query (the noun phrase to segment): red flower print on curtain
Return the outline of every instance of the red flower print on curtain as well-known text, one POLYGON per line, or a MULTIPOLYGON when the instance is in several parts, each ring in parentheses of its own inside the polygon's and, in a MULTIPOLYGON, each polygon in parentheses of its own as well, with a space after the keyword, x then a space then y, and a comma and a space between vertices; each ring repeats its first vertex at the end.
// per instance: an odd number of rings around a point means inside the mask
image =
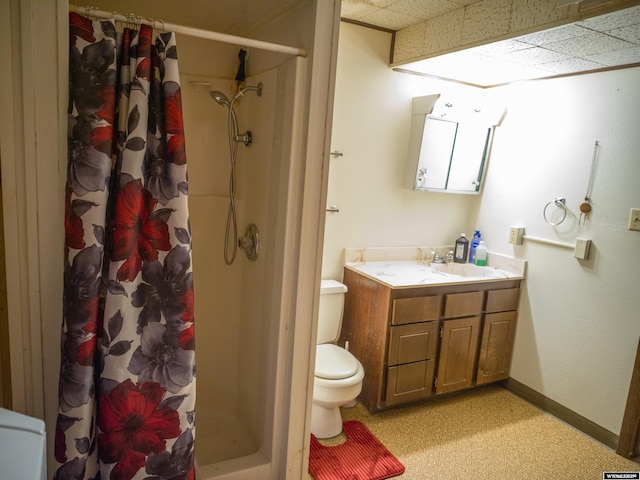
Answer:
POLYGON ((56 480, 194 479, 195 355, 191 245, 187 199, 188 189, 180 87, 174 33, 155 35, 148 25, 117 32, 114 21, 95 21, 71 12, 70 17, 70 97, 68 117, 68 161, 65 203, 65 266, 58 419, 55 434, 56 480))

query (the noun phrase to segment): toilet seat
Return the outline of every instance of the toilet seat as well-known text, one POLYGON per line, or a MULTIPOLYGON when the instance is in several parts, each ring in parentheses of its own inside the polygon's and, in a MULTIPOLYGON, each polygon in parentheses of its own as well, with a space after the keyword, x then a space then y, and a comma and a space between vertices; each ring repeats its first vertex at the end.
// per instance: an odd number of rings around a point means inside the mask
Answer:
POLYGON ((336 380, 348 378, 354 376, 358 371, 359 367, 359 363, 355 357, 345 349, 333 344, 321 344, 316 346, 315 376, 330 380, 336 380))

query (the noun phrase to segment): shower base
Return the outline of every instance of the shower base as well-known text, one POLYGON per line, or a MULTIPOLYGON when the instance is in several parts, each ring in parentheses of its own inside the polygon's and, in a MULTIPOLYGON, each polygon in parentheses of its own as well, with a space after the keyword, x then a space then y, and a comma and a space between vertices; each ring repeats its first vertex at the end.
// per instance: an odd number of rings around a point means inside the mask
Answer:
POLYGON ((259 450, 259 443, 251 437, 238 419, 234 419, 215 417, 198 414, 196 426, 196 457, 199 465, 209 465, 253 454, 259 450))

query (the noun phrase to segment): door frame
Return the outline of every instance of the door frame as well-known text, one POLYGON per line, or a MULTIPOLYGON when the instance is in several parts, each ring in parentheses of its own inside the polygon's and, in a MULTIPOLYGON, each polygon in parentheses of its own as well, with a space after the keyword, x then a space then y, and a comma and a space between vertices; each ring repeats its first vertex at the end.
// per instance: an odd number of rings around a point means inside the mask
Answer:
POLYGON ((626 458, 632 458, 640 456, 640 339, 636 355, 627 400, 619 437, 618 446, 616 450, 617 454, 626 458))

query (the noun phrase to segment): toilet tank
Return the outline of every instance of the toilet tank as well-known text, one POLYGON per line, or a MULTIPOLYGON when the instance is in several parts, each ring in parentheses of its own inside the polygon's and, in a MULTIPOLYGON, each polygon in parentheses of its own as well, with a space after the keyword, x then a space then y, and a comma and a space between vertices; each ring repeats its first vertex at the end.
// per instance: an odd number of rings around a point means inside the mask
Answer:
POLYGON ((341 326, 345 293, 347 292, 347 287, 343 284, 335 280, 321 280, 321 285, 319 310, 317 344, 331 343, 335 343, 339 337, 341 326))

